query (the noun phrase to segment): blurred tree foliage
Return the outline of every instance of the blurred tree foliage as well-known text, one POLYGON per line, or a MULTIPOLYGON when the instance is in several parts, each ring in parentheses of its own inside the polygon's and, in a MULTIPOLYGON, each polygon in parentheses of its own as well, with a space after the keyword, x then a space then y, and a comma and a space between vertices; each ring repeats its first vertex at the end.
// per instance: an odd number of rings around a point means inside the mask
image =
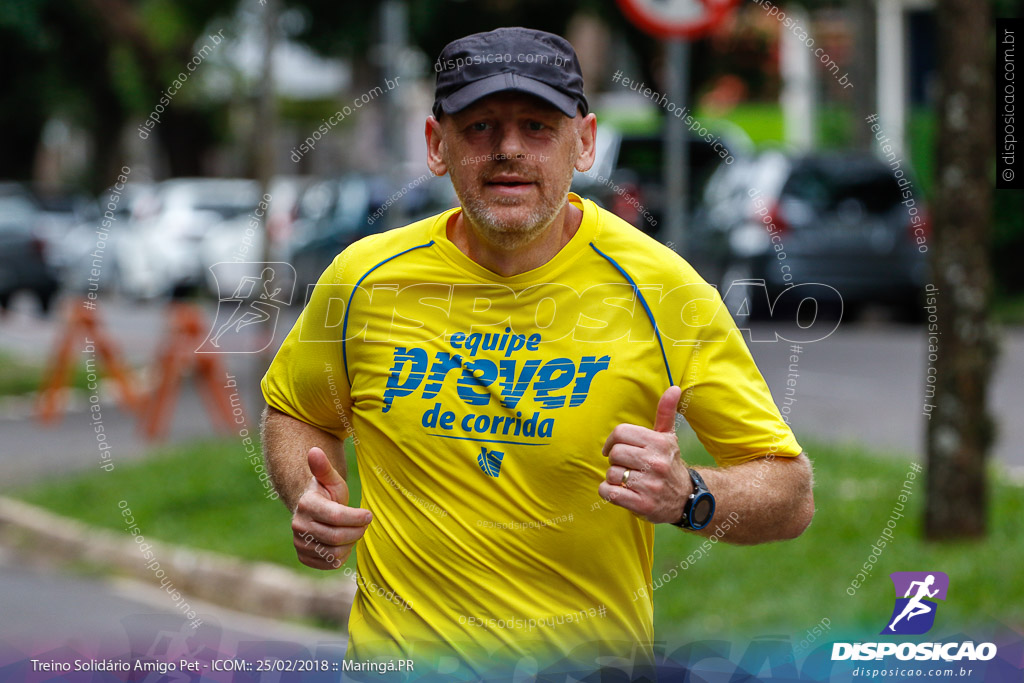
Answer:
MULTIPOLYGON (((623 20, 614 0, 563 0, 557 3, 546 0, 410 0, 408 4, 409 40, 427 55, 430 63, 426 66, 432 76, 433 61, 447 42, 459 37, 504 26, 520 26, 564 34, 572 18, 579 12, 585 12, 603 19, 610 25, 623 32, 644 66, 646 77, 651 75, 649 68, 657 47, 656 42, 623 20)), ((351 59, 357 70, 374 68, 380 60, 374 50, 379 34, 378 14, 381 3, 354 0, 285 0, 285 6, 305 14, 304 29, 293 37, 325 55, 343 55, 351 59)))
MULTIPOLYGON (((237 0, 73 0, 25 0, 0 3, 0 56, 8 67, 8 82, 0 95, 0 144, 8 152, 0 156, 0 177, 29 178, 45 121, 60 116, 79 125, 89 133, 91 164, 83 184, 97 191, 110 184, 122 162, 121 134, 127 125, 146 117, 193 55, 194 44, 215 17, 230 17, 237 0)), ((198 174, 202 156, 213 140, 218 109, 182 94, 167 108, 153 136, 161 146, 173 175, 198 174)))
POLYGON ((93 128, 99 113, 91 101, 110 94, 98 92, 95 65, 103 65, 109 59, 109 52, 93 31, 82 30, 84 18, 78 5, 32 0, 24 2, 0 3, 0 56, 6 68, 4 87, 0 91, 0 145, 0 177, 26 179, 30 176, 35 152, 46 122, 51 113, 59 112, 70 118, 87 122, 93 128))
MULTIPOLYGON (((87 131, 90 138, 90 168, 81 183, 97 191, 110 184, 123 160, 121 133, 145 119, 212 28, 228 26, 240 3, 234 0, 20 0, 0 3, 0 55, 6 67, 0 105, 0 177, 29 179, 46 120, 58 115, 87 131)), ((659 85, 662 45, 624 20, 615 0, 408 0, 409 38, 432 61, 450 39, 498 27, 520 25, 564 34, 574 16, 583 12, 601 20, 626 42, 646 83, 659 85)), ((380 0, 284 0, 284 7, 302 17, 298 30, 288 32, 290 39, 306 44, 321 55, 346 58, 352 65, 355 92, 377 81, 382 60, 378 48, 380 0)), ((221 102, 202 101, 187 85, 166 110, 150 140, 159 144, 171 175, 201 174, 203 158, 214 145, 227 137, 228 108, 221 102)), ((748 43, 719 45, 703 39, 693 44, 690 90, 699 94, 724 74, 735 73, 751 79, 763 78, 767 48, 748 43)), ((995 201, 994 253, 1000 288, 1010 291, 1024 291, 1024 271, 1016 267, 1016 257, 1024 248, 1019 193, 999 192, 995 201)), ((858 7, 871 0, 807 0, 797 3, 811 10, 858 7)), ((299 102, 281 109, 287 117, 316 119, 330 103, 321 102, 304 114, 299 102)), ((1021 0, 993 0, 994 16, 1021 16, 1021 0)), ((762 91, 755 81, 750 83, 753 93, 762 91)), ((430 62, 423 67, 432 75, 430 62)))
MULTIPOLYGON (((89 132, 91 164, 84 183, 94 190, 104 188, 115 175, 123 157, 119 132, 129 125, 146 117, 204 39, 206 30, 219 18, 225 24, 238 8, 237 0, 23 0, 0 4, 0 55, 7 59, 9 83, 0 95, 0 139, 8 153, 0 156, 0 177, 29 178, 44 123, 54 115, 70 120, 89 132)), ((456 37, 501 26, 520 25, 563 34, 573 16, 582 11, 599 18, 626 39, 647 83, 659 83, 661 44, 625 21, 613 0, 412 0, 408 2, 410 40, 433 60, 447 42, 456 37)), ((352 62, 355 89, 376 79, 380 56, 377 52, 379 0, 286 0, 284 6, 304 16, 303 27, 290 37, 326 56, 343 57, 352 62)), ((184 89, 166 110, 153 136, 161 146, 171 176, 201 173, 201 159, 225 126, 226 107, 187 97, 184 89)), ((721 61, 699 41, 694 53, 692 89, 697 91, 722 72, 721 61)), ((837 0, 811 0, 809 6, 841 5, 837 0)))

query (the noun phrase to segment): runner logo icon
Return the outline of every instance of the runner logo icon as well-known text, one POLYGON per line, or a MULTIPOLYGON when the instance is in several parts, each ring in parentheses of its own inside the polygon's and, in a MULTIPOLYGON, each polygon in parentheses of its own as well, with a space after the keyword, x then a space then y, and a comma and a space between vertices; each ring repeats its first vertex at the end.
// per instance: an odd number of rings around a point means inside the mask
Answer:
POLYGON ((949 577, 944 572, 932 571, 930 572, 893 572, 890 576, 894 584, 896 596, 895 605, 887 625, 880 634, 920 635, 928 632, 933 626, 938 605, 934 600, 945 600, 949 584, 949 577))

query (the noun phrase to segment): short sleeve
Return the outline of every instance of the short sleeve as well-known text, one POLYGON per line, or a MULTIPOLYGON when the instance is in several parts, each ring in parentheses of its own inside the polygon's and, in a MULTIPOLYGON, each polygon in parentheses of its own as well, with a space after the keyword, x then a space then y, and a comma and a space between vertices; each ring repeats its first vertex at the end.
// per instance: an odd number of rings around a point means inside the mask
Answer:
POLYGON ((789 426, 783 419, 760 372, 757 367, 743 338, 725 307, 717 290, 709 288, 713 295, 697 303, 702 324, 698 328, 689 363, 678 382, 683 391, 679 409, 706 449, 721 466, 734 465, 764 456, 796 457, 803 451, 789 426))
POLYGON ((262 393, 269 406, 345 440, 351 431, 351 406, 350 389, 344 364, 342 339, 344 310, 347 304, 346 291, 351 292, 352 286, 344 284, 340 254, 321 276, 304 310, 282 344, 261 382, 262 393))

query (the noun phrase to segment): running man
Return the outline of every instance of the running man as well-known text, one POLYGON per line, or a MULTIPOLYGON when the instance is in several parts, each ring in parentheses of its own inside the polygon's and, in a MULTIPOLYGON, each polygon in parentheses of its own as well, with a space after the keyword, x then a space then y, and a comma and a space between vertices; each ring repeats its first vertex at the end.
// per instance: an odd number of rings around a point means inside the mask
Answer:
POLYGON ((906 617, 907 621, 918 615, 926 614, 932 611, 932 607, 922 602, 925 597, 932 598, 939 593, 938 587, 933 591, 928 590, 935 582, 935 576, 930 574, 924 581, 919 581, 911 582, 903 598, 909 598, 916 585, 918 587, 917 594, 912 597, 901 612, 892 622, 887 629, 894 632, 894 626, 902 619, 906 617))
MULTIPOLYGON (((362 239, 334 258, 263 379, 265 456, 277 490, 292 513, 293 540, 300 562, 324 570, 337 569, 357 546, 358 586, 349 621, 348 670, 372 661, 414 661, 414 676, 444 673, 444 680, 508 679, 512 671, 571 671, 577 676, 603 667, 622 669, 633 681, 650 672, 653 661, 653 591, 633 597, 652 583, 654 524, 674 524, 693 534, 745 545, 794 538, 808 526, 814 511, 810 464, 782 417, 719 295, 681 257, 591 201, 568 192, 574 171, 586 171, 594 163, 596 119, 589 111, 578 60, 570 44, 559 36, 516 27, 463 37, 447 45, 438 60, 435 102, 425 125, 428 167, 436 175, 449 174, 461 206, 407 226, 362 239), (681 458, 674 425, 681 412, 719 467, 689 467, 681 458), (360 507, 350 506, 343 441, 353 436, 361 486, 360 507)), ((696 606, 701 588, 682 580, 662 589, 692 594, 696 606)))

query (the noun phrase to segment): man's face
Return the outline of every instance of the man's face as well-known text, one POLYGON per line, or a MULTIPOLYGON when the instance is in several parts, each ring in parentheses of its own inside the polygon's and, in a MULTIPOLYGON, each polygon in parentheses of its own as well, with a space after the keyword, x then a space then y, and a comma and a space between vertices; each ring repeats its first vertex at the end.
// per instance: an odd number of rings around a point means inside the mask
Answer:
POLYGON ((467 218, 486 239, 504 248, 513 248, 530 242, 553 221, 566 202, 574 168, 579 164, 582 146, 580 128, 583 117, 570 118, 540 99, 520 93, 499 93, 480 100, 461 112, 443 116, 440 125, 441 139, 439 151, 467 218))

